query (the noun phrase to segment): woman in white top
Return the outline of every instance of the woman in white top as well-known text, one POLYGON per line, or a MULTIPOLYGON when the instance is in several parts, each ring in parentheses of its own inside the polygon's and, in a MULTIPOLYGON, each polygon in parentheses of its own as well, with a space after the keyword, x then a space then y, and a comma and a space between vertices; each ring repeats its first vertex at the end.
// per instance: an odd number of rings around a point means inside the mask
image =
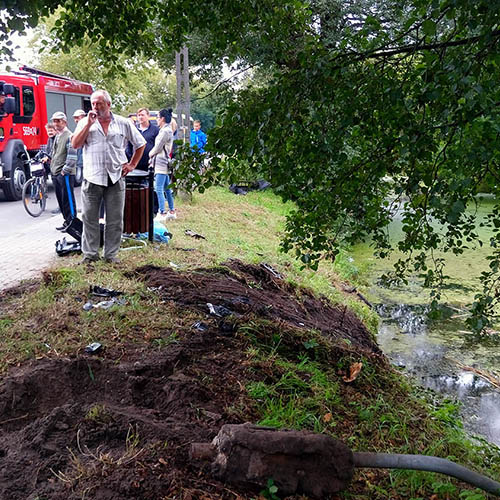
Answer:
POLYGON ((170 181, 169 175, 171 158, 171 153, 173 142, 173 135, 170 123, 172 119, 172 109, 161 109, 157 118, 157 122, 161 130, 156 137, 154 146, 149 153, 150 158, 155 168, 155 191, 157 195, 159 207, 159 212, 157 217, 161 219, 176 219, 176 214, 172 190, 168 188, 170 181), (165 211, 165 193, 166 195, 169 211, 165 211))

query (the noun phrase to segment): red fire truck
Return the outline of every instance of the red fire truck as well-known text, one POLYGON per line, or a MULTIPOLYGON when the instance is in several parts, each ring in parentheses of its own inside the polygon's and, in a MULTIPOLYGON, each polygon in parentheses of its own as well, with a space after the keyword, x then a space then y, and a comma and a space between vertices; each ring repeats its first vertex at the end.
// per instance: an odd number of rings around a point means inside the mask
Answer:
MULTIPOLYGON (((45 125, 55 111, 62 111, 68 116, 68 127, 74 131, 75 124, 71 117, 76 109, 90 110, 90 96, 93 90, 92 85, 25 66, 18 71, 0 75, 0 94, 5 96, 3 111, 0 104, 0 186, 7 200, 17 200, 21 198, 23 184, 30 175, 28 161, 48 140, 45 125)), ((77 174, 77 184, 81 183, 81 174, 80 170, 77 174)))

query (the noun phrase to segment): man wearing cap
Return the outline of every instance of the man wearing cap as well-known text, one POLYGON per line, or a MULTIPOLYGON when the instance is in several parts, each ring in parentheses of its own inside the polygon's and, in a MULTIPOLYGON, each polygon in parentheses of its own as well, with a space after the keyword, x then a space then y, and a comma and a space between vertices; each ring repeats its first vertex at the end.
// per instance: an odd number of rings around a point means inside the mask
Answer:
POLYGON ((56 197, 64 219, 63 225, 55 229, 64 231, 66 227, 71 221, 76 211, 76 207, 74 193, 74 187, 76 168, 76 151, 72 148, 70 139, 71 133, 67 126, 67 118, 64 112, 58 111, 53 114, 51 120, 57 132, 53 147, 50 167, 52 180, 55 189, 56 197), (68 176, 71 196, 73 201, 74 213, 72 214, 66 182, 65 176, 68 176))
POLYGON ((111 113, 111 98, 106 90, 97 90, 91 96, 92 109, 84 119, 80 120, 72 137, 73 148, 83 147, 83 157, 84 179, 82 186, 82 213, 83 225, 82 248, 84 256, 82 263, 91 263, 99 259, 100 228, 99 223, 99 211, 102 200, 104 200, 106 209, 106 220, 104 236, 104 259, 108 262, 118 262, 117 256, 120 246, 123 227, 123 216, 125 200, 125 176, 135 168, 143 153, 146 141, 132 123, 126 118, 111 113), (125 151, 128 142, 131 142, 135 150, 133 156, 128 161, 125 151))

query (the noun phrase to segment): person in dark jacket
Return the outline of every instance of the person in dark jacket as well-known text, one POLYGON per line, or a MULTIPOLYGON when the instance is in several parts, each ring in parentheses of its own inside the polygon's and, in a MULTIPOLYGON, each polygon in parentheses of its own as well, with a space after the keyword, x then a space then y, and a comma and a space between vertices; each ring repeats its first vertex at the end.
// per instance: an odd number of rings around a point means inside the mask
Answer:
POLYGON ((76 150, 72 148, 70 139, 71 133, 67 126, 67 118, 64 112, 58 111, 53 114, 51 120, 57 132, 53 146, 51 162, 50 166, 51 170, 51 176, 58 204, 64 218, 64 222, 62 226, 55 228, 64 232, 76 212, 76 207, 74 193, 74 187, 77 157, 76 150), (69 189, 66 181, 66 176, 69 181, 69 189))
MULTIPOLYGON (((159 127, 156 125, 150 122, 150 113, 148 108, 140 108, 137 112, 137 128, 147 142, 142 156, 135 169, 147 173, 149 164, 149 153, 154 146, 156 138, 159 132, 159 127)), ((126 153, 129 160, 133 154, 133 148, 131 144, 128 145, 126 153)))

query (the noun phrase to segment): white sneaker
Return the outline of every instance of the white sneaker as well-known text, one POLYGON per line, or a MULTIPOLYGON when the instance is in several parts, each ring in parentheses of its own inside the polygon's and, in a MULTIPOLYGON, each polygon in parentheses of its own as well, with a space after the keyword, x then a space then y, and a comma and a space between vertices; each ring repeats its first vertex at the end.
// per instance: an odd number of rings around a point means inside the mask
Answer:
POLYGON ((165 213, 158 212, 154 219, 156 221, 162 222, 166 220, 167 216, 167 214, 165 213))
POLYGON ((170 219, 170 220, 178 218, 177 217, 176 212, 174 211, 169 211, 166 215, 166 219, 170 219))

